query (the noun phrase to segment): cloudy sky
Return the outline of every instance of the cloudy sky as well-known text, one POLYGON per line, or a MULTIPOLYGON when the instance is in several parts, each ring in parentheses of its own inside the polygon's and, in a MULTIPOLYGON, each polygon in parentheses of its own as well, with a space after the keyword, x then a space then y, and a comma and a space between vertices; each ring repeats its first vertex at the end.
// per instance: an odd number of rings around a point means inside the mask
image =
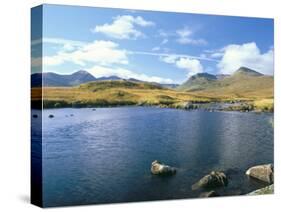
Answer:
POLYGON ((274 46, 273 35, 273 20, 269 19, 203 15, 180 13, 170 13, 159 12, 83 7, 44 5, 43 10, 43 37, 40 31, 40 12, 33 10, 32 21, 33 26, 32 31, 32 73, 39 72, 41 60, 40 45, 43 44, 43 71, 64 74, 70 74, 78 70, 86 70, 96 77, 115 75, 124 78, 131 78, 162 83, 181 83, 194 74, 204 72, 215 74, 231 74, 241 66, 245 66, 256 70, 264 74, 273 75, 274 68, 273 63, 274 46))

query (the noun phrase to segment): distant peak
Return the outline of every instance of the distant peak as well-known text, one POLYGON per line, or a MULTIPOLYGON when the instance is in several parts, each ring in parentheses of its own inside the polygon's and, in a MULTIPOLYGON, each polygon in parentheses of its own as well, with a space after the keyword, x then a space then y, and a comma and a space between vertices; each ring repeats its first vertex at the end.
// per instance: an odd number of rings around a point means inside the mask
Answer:
POLYGON ((205 72, 201 73, 199 73, 194 75, 189 78, 192 80, 198 78, 204 78, 213 80, 217 79, 216 76, 205 72))
POLYGON ((249 75, 254 76, 260 76, 264 75, 256 71, 246 67, 241 67, 236 71, 235 70, 234 75, 241 74, 249 75))
POLYGON ((77 70, 79 71, 72 73, 75 74, 88 74, 90 73, 84 70, 77 70))

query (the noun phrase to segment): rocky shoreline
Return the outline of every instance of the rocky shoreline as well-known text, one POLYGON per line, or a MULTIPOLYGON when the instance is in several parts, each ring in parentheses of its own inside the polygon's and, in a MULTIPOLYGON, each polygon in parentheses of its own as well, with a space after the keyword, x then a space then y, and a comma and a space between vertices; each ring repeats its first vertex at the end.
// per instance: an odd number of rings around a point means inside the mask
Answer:
MULTIPOLYGON (((215 189, 222 187, 227 187, 230 180, 224 172, 220 171, 211 171, 210 173, 204 176, 198 181, 191 186, 191 190, 200 190, 204 191, 198 196, 202 198, 205 197, 215 197, 220 196, 219 192, 215 189)), ((274 194, 274 168, 273 164, 262 164, 264 165, 259 165, 251 167, 247 170, 246 170, 245 174, 251 178, 260 180, 270 185, 265 187, 251 192, 245 195, 251 195, 274 194)), ((151 174, 159 176, 171 176, 176 174, 177 168, 169 166, 156 160, 151 163, 151 174)))
POLYGON ((264 112, 274 112, 273 108, 266 108, 268 107, 260 108, 256 107, 252 102, 244 101, 232 101, 220 102, 222 101, 216 102, 197 102, 189 101, 191 102, 187 102, 173 106, 172 108, 188 110, 203 110, 212 112, 217 111, 230 111, 249 112, 255 112, 259 113, 264 112))
POLYGON ((273 113, 275 109, 266 107, 260 108, 256 107, 252 102, 246 101, 211 101, 213 102, 207 101, 192 101, 176 103, 154 103, 156 104, 145 102, 138 103, 129 101, 107 102, 106 100, 97 102, 93 102, 89 101, 85 102, 78 101, 74 102, 70 102, 54 100, 43 100, 43 106, 41 100, 40 102, 32 101, 32 109, 40 109, 43 107, 44 109, 67 108, 89 108, 98 107, 96 108, 103 107, 121 107, 132 106, 153 107, 162 108, 179 109, 189 111, 196 110, 200 110, 212 112, 219 111, 227 111, 250 112, 254 112, 258 113, 267 112, 273 113))

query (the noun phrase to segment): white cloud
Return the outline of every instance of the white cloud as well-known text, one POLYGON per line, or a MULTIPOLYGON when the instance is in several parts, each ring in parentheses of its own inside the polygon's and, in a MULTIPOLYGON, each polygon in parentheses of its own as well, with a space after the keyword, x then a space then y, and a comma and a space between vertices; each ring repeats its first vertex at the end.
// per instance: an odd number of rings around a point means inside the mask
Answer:
MULTIPOLYGON (((128 62, 127 54, 126 50, 122 50, 118 48, 118 44, 110 41, 99 40, 94 42, 88 43, 70 52, 66 51, 65 45, 62 51, 59 51, 56 55, 43 57, 43 64, 47 66, 51 66, 58 65, 62 64, 66 62, 71 62, 79 65, 84 66, 88 63, 94 63, 102 65, 113 64, 127 64, 128 62)), ((73 46, 70 47, 73 48, 73 46)))
POLYGON ((86 44, 85 42, 72 40, 59 38, 51 38, 45 37, 47 38, 33 40, 31 43, 31 45, 35 45, 45 43, 55 44, 62 45, 66 45, 71 46, 80 47, 86 44))
POLYGON ((88 44, 81 49, 70 54, 70 60, 73 61, 78 64, 82 64, 85 62, 91 62, 101 64, 127 64, 128 62, 126 52, 125 50, 118 49, 119 45, 116 43, 109 41, 95 41, 93 42, 88 44))
POLYGON ((181 54, 176 54, 170 53, 170 49, 158 46, 153 48, 151 52, 131 51, 124 49, 120 49, 119 45, 115 42, 109 41, 98 40, 90 43, 79 41, 56 38, 45 38, 42 40, 36 40, 32 41, 32 45, 36 45, 40 43, 48 43, 57 45, 60 49, 53 55, 48 55, 43 57, 43 59, 38 57, 32 57, 32 67, 37 67, 42 65, 42 61, 45 66, 53 66, 60 65, 66 63, 72 63, 84 66, 89 65, 86 63, 94 63, 96 65, 124 64, 128 64, 128 55, 133 54, 138 54, 142 55, 155 56, 159 57, 167 62, 169 59, 182 57, 187 58, 210 61, 218 61, 209 57, 196 56, 181 54))
POLYGON ((159 51, 160 49, 160 47, 158 46, 154 47, 153 46, 152 51, 159 51))
POLYGON ((71 44, 68 43, 63 45, 63 50, 67 51, 71 51, 75 50, 75 46, 71 44))
POLYGON ((246 43, 241 45, 233 44, 229 45, 225 47, 219 52, 222 56, 220 61, 217 66, 222 74, 230 74, 237 70, 239 67, 244 66, 252 69, 264 74, 272 75, 274 71, 274 54, 273 49, 269 49, 266 53, 262 53, 254 41, 250 43, 246 43))
POLYGON ((207 43, 207 41, 201 38, 197 39, 192 38, 192 36, 194 33, 189 27, 185 27, 182 29, 180 29, 176 31, 176 33, 178 37, 176 41, 181 44, 185 44, 198 45, 206 45, 207 43))
POLYGON ((102 33, 110 37, 118 39, 136 39, 140 37, 144 37, 144 34, 140 31, 136 29, 136 26, 146 27, 155 25, 154 24, 154 23, 150 21, 148 21, 144 19, 140 16, 135 17, 130 15, 122 15, 124 16, 119 16, 115 17, 112 23, 110 24, 107 23, 103 25, 99 25, 92 29, 92 32, 101 33, 102 33))
POLYGON ((66 54, 62 53, 58 54, 60 55, 50 56, 46 56, 42 58, 42 62, 44 66, 53 66, 63 64, 66 59, 66 57, 64 55, 66 54))
POLYGON ((187 27, 182 28, 184 29, 180 29, 175 32, 181 37, 190 37, 191 36, 193 32, 187 27))
POLYGON ((211 56, 209 57, 214 58, 220 58, 225 54, 222 52, 216 52, 209 55, 211 56))
MULTIPOLYGON (((163 47, 163 52, 153 52, 135 51, 130 51, 126 52, 129 54, 142 55, 154 56, 158 56, 160 59, 160 60, 165 62, 168 60, 171 59, 171 61, 174 57, 174 59, 181 58, 187 58, 201 60, 213 62, 220 62, 217 60, 212 58, 206 57, 196 56, 184 54, 180 54, 170 53, 170 49, 164 48, 163 47)), ((172 63, 174 62, 169 62, 172 63)), ((169 63, 168 61, 167 63, 169 63)))
POLYGON ((175 55, 167 55, 163 56, 160 56, 160 60, 166 63, 170 64, 174 64, 179 57, 175 55))
POLYGON ((161 43, 162 44, 164 44, 168 42, 169 41, 168 38, 174 38, 176 42, 181 44, 200 45, 205 45, 208 43, 205 39, 199 38, 194 38, 194 36, 193 36, 195 31, 191 29, 192 28, 186 26, 185 28, 179 29, 174 32, 167 32, 163 30, 159 30, 158 33, 158 37, 160 37, 164 38, 161 43))
POLYGON ((203 67, 200 61, 201 60, 185 57, 177 57, 176 55, 173 55, 169 56, 163 56, 159 59, 166 63, 173 64, 178 68, 183 69, 186 71, 187 78, 198 73, 204 72, 203 71, 203 67))
POLYGON ((187 76, 189 77, 196 74, 201 72, 203 71, 203 67, 200 62, 200 61, 196 59, 184 58, 179 58, 175 63, 178 68, 185 69, 187 72, 187 76))
POLYGON ((143 81, 160 83, 165 84, 173 83, 173 80, 168 78, 164 78, 156 76, 149 76, 145 74, 140 74, 130 70, 122 68, 111 68, 103 66, 95 66, 87 70, 94 76, 97 77, 102 77, 117 76, 121 78, 126 79, 132 78, 143 81))

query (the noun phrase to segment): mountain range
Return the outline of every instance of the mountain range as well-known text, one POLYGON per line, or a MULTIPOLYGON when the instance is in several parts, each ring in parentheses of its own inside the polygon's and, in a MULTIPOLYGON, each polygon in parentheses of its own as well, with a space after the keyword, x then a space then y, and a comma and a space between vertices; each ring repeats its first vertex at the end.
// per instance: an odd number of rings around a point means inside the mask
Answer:
MULTIPOLYGON (((77 86, 88 82, 97 81, 106 81, 110 80, 112 81, 121 80, 125 80, 135 82, 145 82, 140 80, 132 78, 126 79, 121 78, 117 76, 102 77, 98 78, 94 77, 93 75, 88 72, 84 70, 80 70, 71 74, 64 75, 51 72, 41 73, 35 73, 31 75, 31 86, 34 87, 42 87, 40 86, 49 87, 64 87, 77 86)), ((179 85, 177 84, 160 84, 162 86, 166 88, 175 88, 179 85)), ((154 83, 158 85, 160 85, 158 83, 154 83)))
POLYGON ((177 90, 182 91, 186 91, 194 93, 199 95, 217 97, 238 97, 248 95, 246 96, 273 98, 273 94, 274 82, 273 76, 264 75, 254 70, 244 67, 242 67, 237 70, 231 75, 214 75, 206 73, 200 73, 195 75, 191 77, 185 82, 181 85, 177 87, 177 90))
MULTIPOLYGON (((150 83, 165 88, 174 89, 181 92, 183 91, 202 96, 225 98, 230 97, 238 98, 246 95, 247 96, 267 98, 273 98, 273 91, 274 83, 273 76, 267 76, 246 67, 241 67, 231 75, 227 75, 223 74, 215 75, 207 73, 199 73, 190 77, 187 81, 180 85, 176 84, 166 84, 150 83)), ((91 82, 108 81, 119 81, 121 80, 139 83, 149 83, 134 78, 127 79, 123 79, 117 76, 113 76, 96 78, 88 72, 83 70, 81 70, 69 75, 63 75, 50 72, 46 73, 36 73, 31 75, 31 81, 32 87, 38 87, 42 86, 42 81, 44 87, 72 87, 91 82)))
POLYGON ((197 103, 220 102, 233 102, 242 104, 233 109, 238 110, 245 107, 245 103, 252 109, 259 111, 274 111, 274 80, 273 76, 264 75, 258 72, 242 66, 231 75, 214 75, 207 73, 200 73, 190 77, 187 81, 180 85, 165 85, 137 80, 138 79, 122 79, 116 76, 97 78, 85 71, 79 71, 70 75, 61 75, 52 73, 32 74, 32 81, 33 85, 32 92, 32 106, 40 108, 42 103, 42 89, 40 89, 42 78, 44 82, 44 107, 48 108, 65 107, 101 107, 127 105, 140 105, 179 108, 185 107, 187 102, 197 103))
POLYGON ((69 75, 63 75, 55 73, 50 72, 44 73, 36 73, 31 75, 31 83, 32 87, 39 87, 43 86, 48 87, 62 87, 73 86, 92 81, 96 81, 96 78, 86 71, 82 70, 81 70, 69 75))

